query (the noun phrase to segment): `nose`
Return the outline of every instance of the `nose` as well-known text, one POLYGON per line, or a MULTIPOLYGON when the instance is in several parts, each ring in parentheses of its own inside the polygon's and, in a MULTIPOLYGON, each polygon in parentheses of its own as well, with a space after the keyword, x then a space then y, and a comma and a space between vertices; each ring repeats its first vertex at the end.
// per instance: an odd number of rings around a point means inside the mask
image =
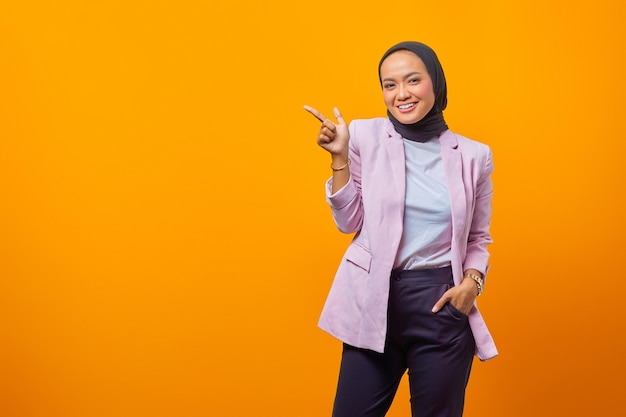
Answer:
POLYGON ((397 98, 400 100, 405 100, 409 98, 410 96, 410 94, 407 87, 403 84, 400 84, 398 87, 398 91, 397 98))

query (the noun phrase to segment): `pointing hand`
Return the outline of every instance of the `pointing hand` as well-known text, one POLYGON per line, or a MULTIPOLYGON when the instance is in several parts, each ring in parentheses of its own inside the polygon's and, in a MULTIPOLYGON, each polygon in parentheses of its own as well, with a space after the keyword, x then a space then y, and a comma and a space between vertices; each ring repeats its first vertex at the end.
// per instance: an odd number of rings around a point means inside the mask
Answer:
POLYGON ((320 129, 317 140, 318 145, 330 153, 335 156, 345 156, 347 159, 348 151, 349 133, 348 126, 345 122, 339 110, 335 107, 333 110, 334 115, 337 120, 337 123, 335 123, 313 108, 305 105, 304 108, 321 122, 320 129))

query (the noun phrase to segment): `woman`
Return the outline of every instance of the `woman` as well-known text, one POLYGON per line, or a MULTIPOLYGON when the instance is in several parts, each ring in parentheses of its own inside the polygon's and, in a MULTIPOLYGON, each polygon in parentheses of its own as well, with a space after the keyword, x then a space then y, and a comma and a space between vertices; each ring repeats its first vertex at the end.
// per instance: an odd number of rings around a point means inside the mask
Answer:
POLYGON ((442 115, 447 103, 446 81, 439 61, 432 48, 417 42, 404 42, 391 47, 383 56, 379 65, 379 76, 388 117, 354 121, 348 126, 338 109, 334 109, 336 124, 312 107, 304 108, 322 122, 316 143, 331 154, 332 177, 327 183, 327 200, 338 228, 344 233, 356 233, 339 266, 319 322, 321 328, 343 341, 343 352, 333 417, 384 416, 390 406, 402 376, 408 368, 413 417, 462 417, 465 393, 474 353, 483 361, 498 355, 495 345, 475 304, 475 298, 482 292, 487 269, 492 187, 490 175, 493 169, 490 149, 485 145, 450 132, 442 115))

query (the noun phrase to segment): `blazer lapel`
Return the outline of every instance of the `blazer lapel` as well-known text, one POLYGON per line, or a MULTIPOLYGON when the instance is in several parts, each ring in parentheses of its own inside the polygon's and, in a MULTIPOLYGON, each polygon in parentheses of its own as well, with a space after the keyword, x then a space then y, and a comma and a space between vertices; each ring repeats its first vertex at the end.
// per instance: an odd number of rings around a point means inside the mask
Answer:
POLYGON ((453 242, 456 237, 463 235, 466 220, 467 206, 464 183, 463 181, 462 156, 458 146, 458 142, 456 136, 448 130, 442 134, 440 138, 442 157, 447 185, 450 197, 453 233, 453 242))
POLYGON ((389 160, 390 169, 393 176, 393 181, 396 188, 397 194, 403 201, 405 197, 406 185, 406 170, 405 163, 404 144, 400 135, 392 128, 387 130, 389 135, 388 140, 384 141, 389 160))

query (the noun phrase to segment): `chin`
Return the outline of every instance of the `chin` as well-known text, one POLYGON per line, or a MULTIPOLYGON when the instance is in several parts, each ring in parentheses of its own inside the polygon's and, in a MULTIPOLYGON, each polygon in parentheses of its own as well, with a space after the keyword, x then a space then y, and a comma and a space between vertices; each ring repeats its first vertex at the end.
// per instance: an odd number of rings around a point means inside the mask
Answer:
POLYGON ((405 124, 412 124, 416 123, 422 119, 423 119, 424 115, 411 113, 407 114, 407 113, 399 113, 395 107, 390 112, 400 123, 405 124))
POLYGON ((399 122, 403 124, 413 124, 418 122, 424 118, 422 117, 412 116, 404 115, 406 114, 401 114, 399 115, 394 115, 399 122))

